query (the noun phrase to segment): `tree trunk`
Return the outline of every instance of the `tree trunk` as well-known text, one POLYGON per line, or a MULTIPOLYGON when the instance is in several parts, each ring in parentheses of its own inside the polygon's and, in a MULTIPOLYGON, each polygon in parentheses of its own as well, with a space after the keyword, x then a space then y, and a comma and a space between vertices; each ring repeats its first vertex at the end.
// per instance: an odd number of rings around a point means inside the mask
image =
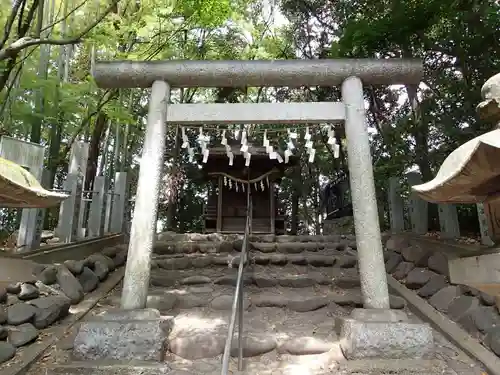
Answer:
POLYGON ((98 161, 100 150, 101 141, 106 129, 107 120, 107 116, 104 112, 100 112, 97 117, 95 123, 94 128, 92 132, 89 147, 89 155, 87 165, 85 180, 85 185, 84 190, 92 190, 94 180, 97 173, 98 161))

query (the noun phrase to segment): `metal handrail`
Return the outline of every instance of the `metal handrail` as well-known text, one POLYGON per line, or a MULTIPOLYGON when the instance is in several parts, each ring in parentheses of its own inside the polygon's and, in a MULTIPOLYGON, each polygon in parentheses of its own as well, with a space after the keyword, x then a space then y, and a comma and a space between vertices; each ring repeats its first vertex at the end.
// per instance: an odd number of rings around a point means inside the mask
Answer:
POLYGON ((229 361, 236 320, 236 316, 238 315, 238 370, 242 372, 243 364, 243 346, 242 344, 243 334, 243 278, 245 265, 247 256, 248 244, 248 239, 250 230, 251 211, 252 213, 251 204, 250 187, 247 190, 247 212, 245 229, 243 242, 238 270, 235 293, 232 306, 230 323, 228 329, 228 334, 225 345, 224 353, 222 359, 222 366, 221 375, 227 375, 229 370, 229 361))

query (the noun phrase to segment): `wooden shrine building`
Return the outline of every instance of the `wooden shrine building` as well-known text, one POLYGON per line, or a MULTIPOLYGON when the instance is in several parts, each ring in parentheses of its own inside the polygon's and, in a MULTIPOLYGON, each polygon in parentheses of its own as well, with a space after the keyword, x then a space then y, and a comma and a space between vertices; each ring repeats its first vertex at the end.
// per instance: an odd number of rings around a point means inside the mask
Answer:
POLYGON ((263 233, 284 234, 286 230, 285 216, 277 197, 276 185, 280 183, 286 169, 296 164, 296 158, 290 157, 288 163, 271 158, 264 147, 256 147, 249 144, 248 151, 251 155, 249 166, 245 166, 246 160, 240 149, 241 145, 234 143, 231 151, 234 155, 232 165, 229 165, 229 160, 225 146, 210 149, 209 157, 203 167, 203 177, 209 184, 208 202, 204 212, 205 232, 232 233, 244 233, 246 224, 247 206, 247 193, 250 186, 251 208, 251 233, 263 233))

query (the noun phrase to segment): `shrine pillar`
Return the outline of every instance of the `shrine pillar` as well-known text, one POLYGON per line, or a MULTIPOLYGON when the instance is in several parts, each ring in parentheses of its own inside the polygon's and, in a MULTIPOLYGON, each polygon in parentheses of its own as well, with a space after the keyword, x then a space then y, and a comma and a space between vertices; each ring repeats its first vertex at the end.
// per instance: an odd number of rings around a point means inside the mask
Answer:
POLYGON ((147 296, 150 278, 150 268, 156 228, 158 203, 166 135, 166 127, 167 107, 170 96, 170 85, 163 81, 155 81, 152 85, 144 144, 140 166, 134 213, 131 228, 127 262, 125 271, 121 301, 121 308, 130 310, 146 308, 147 296))
POLYGON ((390 309, 389 296, 384 261, 376 197, 371 154, 365 113, 362 81, 356 77, 349 77, 342 83, 342 99, 345 105, 345 129, 347 141, 348 162, 354 221, 358 256, 359 270, 364 307, 370 309, 390 309))

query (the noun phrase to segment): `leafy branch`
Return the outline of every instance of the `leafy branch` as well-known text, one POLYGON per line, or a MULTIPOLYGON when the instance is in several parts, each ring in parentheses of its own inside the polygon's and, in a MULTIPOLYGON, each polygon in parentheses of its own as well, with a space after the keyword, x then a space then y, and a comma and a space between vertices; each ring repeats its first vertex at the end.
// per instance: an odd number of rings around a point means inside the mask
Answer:
MULTIPOLYGON (((28 36, 23 36, 5 48, 0 49, 0 61, 1 61, 11 58, 15 58, 23 50, 30 47, 42 45, 68 45, 80 43, 85 36, 89 33, 112 11, 116 8, 120 0, 113 0, 106 10, 92 23, 76 36, 65 39, 35 38, 28 36)), ((6 28, 3 40, 7 40, 10 33, 11 24, 9 18, 9 22, 6 28)), ((13 14, 11 15, 12 23, 17 13, 13 9, 13 14)), ((29 10, 34 12, 35 5, 29 10)), ((35 0, 38 6, 39 0, 35 0)))

